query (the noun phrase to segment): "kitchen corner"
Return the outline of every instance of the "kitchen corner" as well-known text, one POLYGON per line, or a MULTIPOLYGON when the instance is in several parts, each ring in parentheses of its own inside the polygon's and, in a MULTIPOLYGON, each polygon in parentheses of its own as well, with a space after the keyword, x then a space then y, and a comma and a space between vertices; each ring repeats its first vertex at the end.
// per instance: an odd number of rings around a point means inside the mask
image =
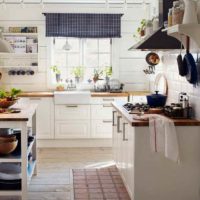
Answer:
POLYGON ((81 0, 40 0, 1 0, 0 5, 0 200, 97 200, 200 200, 200 59, 199 55, 200 41, 200 2, 195 0, 81 0))

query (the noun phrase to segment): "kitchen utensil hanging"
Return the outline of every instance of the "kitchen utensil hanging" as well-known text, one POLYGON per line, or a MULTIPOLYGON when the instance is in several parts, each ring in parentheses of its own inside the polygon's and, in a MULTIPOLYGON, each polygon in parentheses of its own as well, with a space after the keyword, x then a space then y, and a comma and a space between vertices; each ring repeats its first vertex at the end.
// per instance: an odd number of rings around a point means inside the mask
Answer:
POLYGON ((188 35, 186 38, 186 53, 184 57, 183 62, 184 67, 188 68, 187 69, 187 73, 186 78, 188 82, 194 85, 196 85, 198 80, 197 73, 197 69, 195 61, 193 56, 190 52, 190 39, 188 35))
POLYGON ((200 64, 199 51, 197 54, 196 66, 197 68, 197 78, 198 80, 197 82, 199 85, 200 81, 200 64))
POLYGON ((154 52, 151 52, 147 54, 146 57, 146 62, 149 64, 148 69, 143 70, 145 74, 154 74, 155 72, 155 66, 159 64, 160 60, 160 59, 159 55, 154 52))
POLYGON ((177 61, 179 73, 180 76, 186 76, 187 74, 187 67, 188 66, 184 65, 182 55, 183 46, 182 41, 182 35, 180 35, 180 39, 181 43, 180 41, 181 46, 180 49, 180 53, 177 57, 177 61))

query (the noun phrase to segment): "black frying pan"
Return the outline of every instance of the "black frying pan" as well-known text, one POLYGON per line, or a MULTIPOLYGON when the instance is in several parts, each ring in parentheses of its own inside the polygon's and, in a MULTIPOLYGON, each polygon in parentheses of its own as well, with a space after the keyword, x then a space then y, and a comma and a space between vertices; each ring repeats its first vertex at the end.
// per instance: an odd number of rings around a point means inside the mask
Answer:
POLYGON ((177 61, 179 73, 180 76, 186 76, 187 74, 187 68, 186 64, 184 64, 182 56, 181 52, 182 53, 183 44, 182 46, 182 35, 181 37, 181 43, 180 41, 181 45, 180 53, 177 57, 177 61))
POLYGON ((192 84, 197 84, 198 80, 198 76, 197 67, 193 56, 189 51, 190 43, 190 39, 187 35, 187 50, 183 60, 183 65, 186 69, 187 67, 187 72, 186 77, 187 81, 192 84))

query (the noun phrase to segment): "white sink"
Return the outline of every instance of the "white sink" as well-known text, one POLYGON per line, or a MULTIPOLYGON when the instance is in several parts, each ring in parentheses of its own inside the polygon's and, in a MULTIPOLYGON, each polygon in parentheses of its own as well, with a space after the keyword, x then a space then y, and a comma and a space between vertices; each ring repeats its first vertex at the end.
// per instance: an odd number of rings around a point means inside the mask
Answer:
POLYGON ((90 91, 55 91, 54 94, 54 98, 55 104, 59 105, 72 104, 90 104, 90 102, 91 96, 90 91))

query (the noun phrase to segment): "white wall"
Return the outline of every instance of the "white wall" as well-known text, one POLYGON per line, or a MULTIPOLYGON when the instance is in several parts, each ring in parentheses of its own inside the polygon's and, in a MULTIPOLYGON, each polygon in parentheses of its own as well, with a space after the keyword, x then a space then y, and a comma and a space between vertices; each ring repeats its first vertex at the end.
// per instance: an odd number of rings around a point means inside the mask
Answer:
MULTIPOLYGON (((12 87, 16 87, 20 88, 25 91, 40 91, 49 90, 48 83, 48 73, 47 73, 49 69, 48 62, 49 57, 47 52, 48 42, 47 38, 45 38, 45 18, 42 12, 111 12, 123 12, 123 9, 115 8, 111 8, 106 11, 104 6, 100 7, 89 6, 81 7, 78 5, 75 6, 71 5, 46 5, 43 11, 40 5, 30 5, 26 5, 24 9, 19 6, 21 5, 8 5, 5 10, 1 8, 0 13, 0 26, 38 26, 39 42, 39 63, 38 72, 33 76, 8 76, 7 73, 3 72, 3 77, 1 83, 7 88, 12 87)), ((131 52, 127 50, 134 44, 134 40, 133 35, 141 19, 145 18, 148 14, 141 5, 137 4, 127 10, 125 15, 122 18, 122 38, 118 39, 114 39, 113 44, 113 60, 114 76, 122 81, 125 85, 126 90, 149 90, 149 84, 148 77, 143 73, 143 69, 147 66, 144 60, 145 53, 139 52, 131 52)))
MULTIPOLYGON (((187 81, 185 77, 181 77, 178 72, 178 68, 176 59, 177 55, 177 54, 172 53, 168 52, 163 54, 163 62, 160 66, 160 68, 156 66, 156 72, 159 73, 161 72, 164 73, 167 79, 168 83, 168 100, 167 104, 174 103, 178 102, 178 97, 180 92, 185 92, 189 95, 191 106, 193 107, 194 113, 195 118, 200 119, 200 85, 196 86, 194 86, 187 81)), ((156 76, 151 76, 151 86, 155 77, 156 76)), ((195 60, 196 59, 196 55, 194 55, 195 60)), ((151 87, 152 89, 153 91, 153 87, 151 87)))

